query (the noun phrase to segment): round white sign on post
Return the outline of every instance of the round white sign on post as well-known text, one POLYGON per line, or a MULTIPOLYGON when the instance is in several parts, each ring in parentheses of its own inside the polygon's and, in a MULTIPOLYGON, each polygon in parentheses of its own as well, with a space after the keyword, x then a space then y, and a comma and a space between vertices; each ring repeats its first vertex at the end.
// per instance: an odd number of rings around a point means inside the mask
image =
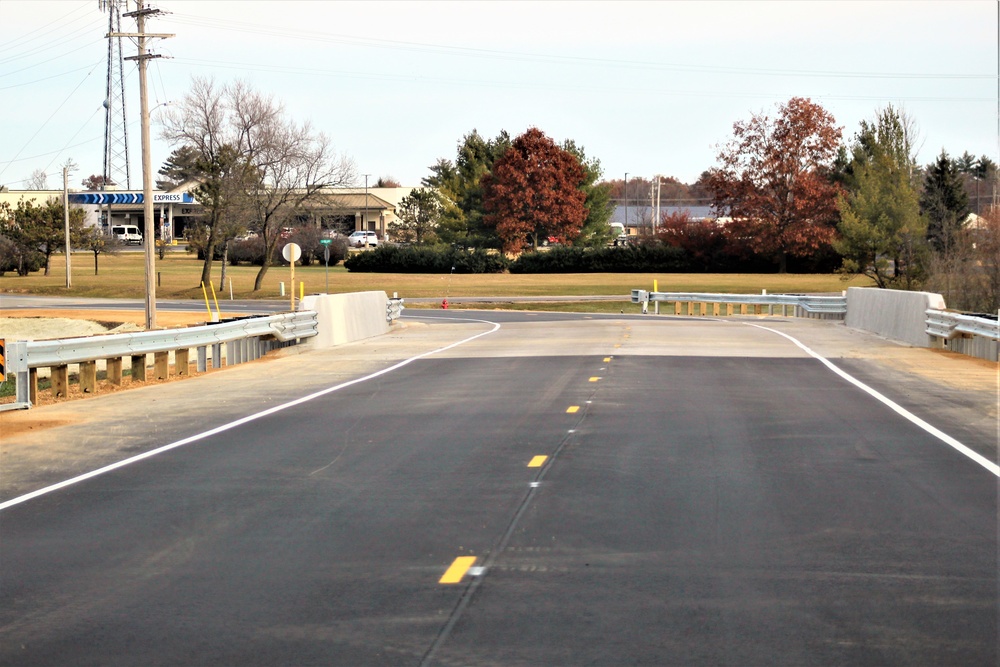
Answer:
POLYGON ((282 255, 285 260, 291 263, 299 260, 301 256, 301 249, 299 245, 295 243, 287 243, 282 250, 282 255))

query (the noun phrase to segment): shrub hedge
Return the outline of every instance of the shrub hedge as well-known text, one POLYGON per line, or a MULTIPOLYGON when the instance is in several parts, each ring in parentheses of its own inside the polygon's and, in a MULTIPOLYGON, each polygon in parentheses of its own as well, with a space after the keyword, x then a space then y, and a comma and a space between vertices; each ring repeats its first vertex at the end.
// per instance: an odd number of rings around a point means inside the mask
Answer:
MULTIPOLYGON (((506 271, 523 274, 566 273, 689 273, 709 271, 724 273, 740 272, 767 273, 777 271, 776 263, 759 257, 718 256, 707 262, 704 258, 695 259, 681 247, 652 242, 619 247, 589 248, 556 245, 542 251, 525 252, 513 261, 481 249, 467 251, 454 248, 408 246, 386 244, 369 251, 352 254, 343 264, 349 271, 362 272, 425 273, 449 273, 454 266, 455 273, 500 273, 506 271)), ((807 259, 789 257, 789 271, 801 273, 828 273, 835 269, 839 258, 829 251, 807 259)))
POLYGON ((478 249, 465 251, 454 248, 443 248, 383 244, 372 250, 352 254, 343 264, 351 272, 429 273, 449 273, 454 269, 454 273, 471 274, 501 273, 507 270, 509 262, 504 256, 478 249))
POLYGON ((509 266, 511 273, 580 273, 603 272, 626 273, 675 272, 688 270, 688 264, 683 249, 667 246, 650 244, 621 247, 597 248, 587 248, 564 246, 554 246, 544 252, 529 252, 523 254, 509 266))

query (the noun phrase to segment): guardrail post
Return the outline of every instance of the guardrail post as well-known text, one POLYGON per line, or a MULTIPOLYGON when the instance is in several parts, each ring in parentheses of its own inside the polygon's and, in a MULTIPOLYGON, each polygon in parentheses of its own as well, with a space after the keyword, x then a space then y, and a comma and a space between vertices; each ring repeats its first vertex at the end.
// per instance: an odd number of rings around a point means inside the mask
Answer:
POLYGON ((226 357, 228 366, 236 365, 242 362, 239 355, 237 343, 234 341, 226 344, 226 357))
POLYGON ((29 370, 28 377, 28 390, 29 402, 32 404, 38 404, 38 370, 33 368, 29 370))
POLYGON ((169 378, 169 352, 164 351, 154 353, 154 379, 161 380, 169 378))
POLYGON ((123 371, 123 361, 121 357, 107 358, 106 365, 106 377, 108 382, 113 385, 118 386, 122 385, 123 371))
POLYGON ((176 375, 181 376, 185 376, 189 375, 189 348, 180 348, 175 351, 175 362, 174 366, 176 375))
POLYGON ((54 398, 65 398, 68 394, 68 365, 59 365, 50 368, 50 372, 51 390, 54 398))
POLYGON ((96 393, 97 389, 97 374, 96 361, 90 361, 86 362, 81 362, 79 366, 79 380, 80 388, 83 393, 96 393))
POLYGON ((131 378, 132 382, 146 382, 146 357, 145 353, 140 355, 131 355, 131 378))
POLYGON ((212 367, 216 369, 222 368, 222 347, 221 343, 217 343, 212 345, 212 367))
POLYGON ((32 377, 32 369, 28 369, 27 352, 27 343, 23 341, 7 342, 5 350, 6 371, 14 373, 15 377, 15 385, 16 401, 21 404, 29 404, 37 400, 37 389, 32 393, 30 389, 32 377))

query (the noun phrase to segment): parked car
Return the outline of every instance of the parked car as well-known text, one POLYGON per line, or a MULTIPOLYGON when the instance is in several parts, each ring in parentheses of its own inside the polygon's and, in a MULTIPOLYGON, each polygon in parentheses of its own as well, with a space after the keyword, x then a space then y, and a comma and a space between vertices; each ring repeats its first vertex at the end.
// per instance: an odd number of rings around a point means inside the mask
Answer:
POLYGON ((371 246, 378 246, 378 239, 376 233, 373 231, 354 231, 348 238, 348 244, 352 247, 362 247, 366 245, 371 246))
POLYGON ((142 237, 137 226, 133 225, 113 225, 111 229, 112 234, 122 243, 126 245, 141 245, 143 241, 142 237))

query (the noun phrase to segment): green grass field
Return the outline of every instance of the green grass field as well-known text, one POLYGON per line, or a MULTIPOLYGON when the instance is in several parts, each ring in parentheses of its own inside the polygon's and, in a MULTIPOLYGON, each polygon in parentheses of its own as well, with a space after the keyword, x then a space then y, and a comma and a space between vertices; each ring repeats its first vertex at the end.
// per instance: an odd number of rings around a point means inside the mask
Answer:
MULTIPOLYGON (((823 292, 838 292, 850 286, 867 286, 871 282, 865 278, 842 279, 840 275, 818 274, 629 274, 456 275, 371 273, 349 273, 341 265, 329 269, 329 291, 334 293, 379 290, 405 297, 484 296, 560 296, 621 295, 625 301, 633 288, 652 289, 656 279, 660 291, 743 293, 823 292)), ((49 277, 39 272, 23 277, 8 273, 0 278, 0 293, 62 296, 142 299, 145 293, 144 256, 139 251, 99 257, 99 275, 95 275, 92 253, 76 252, 72 256, 72 288, 66 288, 64 255, 53 256, 49 277)), ((157 299, 202 299, 202 291, 199 285, 202 262, 181 250, 174 250, 154 263, 158 281, 156 292, 157 299)), ((226 283, 221 290, 218 283, 221 267, 217 261, 213 266, 213 279, 220 300, 230 299, 230 280, 234 299, 279 299, 280 281, 290 286, 290 267, 270 267, 260 291, 252 290, 258 267, 227 267, 226 283)), ((325 266, 295 267, 295 283, 304 282, 306 294, 326 291, 325 266)))

